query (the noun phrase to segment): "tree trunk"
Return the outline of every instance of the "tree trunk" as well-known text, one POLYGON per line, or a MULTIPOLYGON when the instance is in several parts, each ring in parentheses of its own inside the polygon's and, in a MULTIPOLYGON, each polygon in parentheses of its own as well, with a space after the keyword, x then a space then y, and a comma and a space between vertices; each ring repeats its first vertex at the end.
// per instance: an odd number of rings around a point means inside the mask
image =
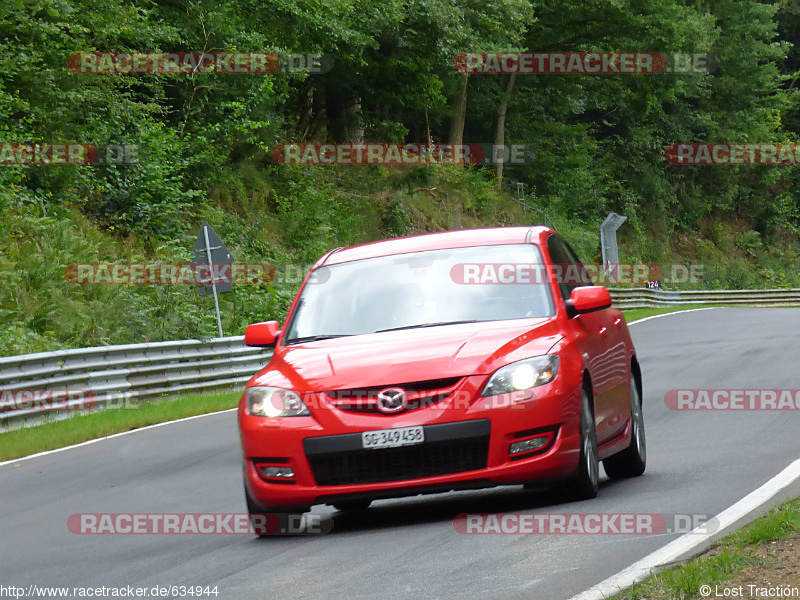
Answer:
POLYGON ((320 83, 314 87, 313 94, 313 119, 309 129, 309 134, 305 137, 311 141, 320 142, 327 142, 327 98, 325 85, 320 83))
MULTIPOLYGON (((505 124, 508 105, 514 89, 516 73, 511 73, 498 108, 498 114, 496 128, 495 145, 502 147, 505 142, 505 124)), ((497 162, 496 169, 497 184, 499 189, 502 189, 503 171, 504 162, 502 158, 497 162)))
POLYGON ((297 127, 298 137, 299 141, 304 142, 312 124, 314 91, 311 86, 303 87, 300 111, 300 116, 297 127))
POLYGON ((363 143, 364 131, 361 109, 361 100, 358 93, 346 89, 338 88, 334 89, 329 88, 326 98, 329 118, 329 134, 334 142, 348 144, 363 143))
POLYGON ((463 135, 465 123, 468 79, 468 74, 463 74, 454 104, 455 110, 456 111, 452 119, 451 124, 449 138, 450 144, 454 145, 463 143, 463 135))
POLYGON ((427 143, 429 147, 433 144, 431 135, 430 130, 429 117, 427 109, 426 109, 424 113, 425 115, 426 135, 427 143))
POLYGON ((364 140, 364 128, 361 109, 361 99, 358 93, 352 93, 345 105, 344 113, 347 142, 351 144, 361 144, 364 140))

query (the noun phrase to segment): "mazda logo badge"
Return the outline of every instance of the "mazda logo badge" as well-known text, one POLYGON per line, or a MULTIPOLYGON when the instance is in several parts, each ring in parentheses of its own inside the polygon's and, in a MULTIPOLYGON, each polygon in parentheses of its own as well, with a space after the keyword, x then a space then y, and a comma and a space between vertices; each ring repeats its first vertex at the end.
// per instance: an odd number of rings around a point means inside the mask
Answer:
POLYGON ((379 411, 388 414, 396 413, 404 410, 407 406, 407 396, 405 390, 398 388, 387 388, 379 392, 377 396, 377 407, 379 411))

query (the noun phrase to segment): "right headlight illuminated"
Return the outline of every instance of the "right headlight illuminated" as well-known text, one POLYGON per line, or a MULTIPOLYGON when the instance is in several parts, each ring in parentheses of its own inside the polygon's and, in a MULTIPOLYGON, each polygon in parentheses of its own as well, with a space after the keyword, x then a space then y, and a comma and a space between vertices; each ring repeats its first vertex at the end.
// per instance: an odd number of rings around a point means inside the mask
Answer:
POLYGON ((491 377, 481 393, 485 397, 521 391, 543 385, 552 381, 557 375, 559 360, 557 355, 543 355, 511 363, 497 370, 491 377))

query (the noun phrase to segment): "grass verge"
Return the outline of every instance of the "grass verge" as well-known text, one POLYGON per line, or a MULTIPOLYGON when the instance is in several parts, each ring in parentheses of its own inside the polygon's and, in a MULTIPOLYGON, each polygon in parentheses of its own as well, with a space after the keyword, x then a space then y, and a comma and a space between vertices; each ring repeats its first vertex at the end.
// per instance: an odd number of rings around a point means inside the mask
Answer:
POLYGON ((800 498, 784 503, 757 520, 714 544, 704 553, 675 568, 654 575, 615 596, 613 600, 664 600, 702 598, 701 587, 709 585, 713 591, 718 584, 730 581, 739 572, 746 568, 754 570, 757 581, 759 571, 764 572, 770 568, 775 560, 768 552, 761 551, 761 547, 767 543, 782 540, 800 532, 800 498))
POLYGON ((146 401, 128 408, 111 409, 87 414, 76 414, 69 418, 11 431, 0 434, 0 461, 5 461, 36 453, 67 446, 102 437, 159 423, 237 407, 242 390, 234 391, 198 394, 189 394, 146 401))

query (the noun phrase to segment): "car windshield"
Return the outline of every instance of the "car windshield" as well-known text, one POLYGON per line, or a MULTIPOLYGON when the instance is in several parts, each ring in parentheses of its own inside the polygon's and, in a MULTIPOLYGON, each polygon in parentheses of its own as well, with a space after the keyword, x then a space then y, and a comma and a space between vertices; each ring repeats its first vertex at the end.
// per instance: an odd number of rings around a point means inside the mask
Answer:
POLYGON ((549 285, 542 285, 541 278, 530 277, 531 283, 520 283, 524 278, 501 284, 491 275, 504 266, 504 272, 509 273, 519 265, 541 266, 542 260, 539 248, 531 244, 516 244, 472 247, 425 251, 360 260, 318 268, 312 274, 303 290, 283 343, 293 343, 336 337, 459 323, 547 317, 552 315, 554 310, 549 285), (465 272, 482 274, 474 277, 464 277, 465 272))

